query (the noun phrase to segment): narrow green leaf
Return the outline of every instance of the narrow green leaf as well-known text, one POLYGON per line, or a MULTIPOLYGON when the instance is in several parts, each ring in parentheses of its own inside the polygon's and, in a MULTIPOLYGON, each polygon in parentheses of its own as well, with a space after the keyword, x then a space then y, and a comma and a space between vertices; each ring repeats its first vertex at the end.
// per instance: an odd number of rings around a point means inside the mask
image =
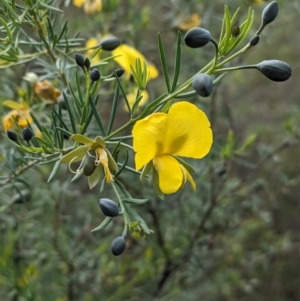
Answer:
POLYGON ((122 94, 124 98, 124 100, 126 104, 128 110, 131 115, 131 108, 129 103, 125 92, 122 86, 119 78, 118 77, 117 75, 115 78, 117 82, 122 94))
POLYGON ((125 198, 121 200, 126 203, 139 204, 143 204, 147 202, 148 200, 149 202, 149 198, 145 199, 139 199, 129 198, 125 198))
POLYGON ((173 81, 171 89, 171 92, 172 94, 175 90, 177 85, 180 72, 181 62, 181 48, 182 40, 181 33, 182 32, 178 31, 177 38, 176 48, 175 65, 174 72, 173 81))
POLYGON ((56 159, 59 161, 56 161, 47 181, 48 184, 56 175, 61 165, 61 161, 60 163, 59 158, 56 159))
POLYGON ((122 172, 125 168, 127 164, 129 158, 128 153, 128 151, 126 151, 126 157, 124 162, 119 170, 115 175, 115 177, 116 177, 122 173, 122 172))
POLYGON ((53 11, 63 13, 63 11, 55 7, 53 7, 44 3, 40 2, 38 2, 38 4, 39 8, 53 11))
POLYGON ((102 123, 101 118, 98 112, 94 102, 93 101, 92 97, 89 98, 89 103, 92 110, 97 123, 103 136, 106 136, 104 128, 102 123))
POLYGON ((169 94, 171 90, 170 86, 170 82, 169 77, 167 63, 164 48, 162 40, 160 33, 158 33, 158 44, 160 57, 161 63, 162 68, 165 81, 166 87, 169 94))
POLYGON ((91 232, 94 232, 99 231, 103 229, 110 223, 113 218, 114 217, 106 217, 102 223, 97 227, 91 230, 91 232))
POLYGON ((116 178, 115 177, 115 182, 119 188, 125 196, 127 198, 132 198, 128 191, 127 191, 121 182, 116 178))
POLYGON ((64 91, 63 94, 64 99, 67 109, 71 124, 73 132, 74 133, 78 132, 77 131, 76 126, 75 116, 74 112, 73 107, 69 101, 66 94, 65 93, 64 91))
POLYGON ((178 95, 173 98, 177 99, 184 99, 196 96, 198 95, 196 91, 193 90, 193 91, 186 92, 178 95))
POLYGON ((57 127, 56 129, 61 132, 61 133, 69 138, 72 134, 72 133, 68 131, 63 128, 57 127))
POLYGON ((107 134, 109 135, 111 132, 113 124, 114 124, 116 113, 119 100, 119 85, 116 85, 115 90, 114 96, 112 104, 111 112, 108 125, 107 134))

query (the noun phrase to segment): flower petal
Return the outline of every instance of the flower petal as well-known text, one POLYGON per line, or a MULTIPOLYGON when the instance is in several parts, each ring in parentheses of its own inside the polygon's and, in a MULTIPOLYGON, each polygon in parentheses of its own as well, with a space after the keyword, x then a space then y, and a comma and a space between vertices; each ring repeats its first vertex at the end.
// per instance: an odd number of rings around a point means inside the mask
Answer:
POLYGON ((164 138, 165 129, 167 118, 167 114, 163 113, 155 113, 143 119, 138 121, 134 126, 132 132, 134 140, 133 141, 133 147, 136 153, 135 158, 136 169, 139 170, 157 155, 158 151, 162 148, 164 142, 165 136, 164 138))
POLYGON ((182 168, 185 174, 187 179, 190 183, 194 191, 196 190, 196 185, 193 179, 193 178, 189 172, 185 167, 181 165, 182 168))
POLYGON ((73 5, 77 7, 82 7, 87 0, 73 0, 73 5))
POLYGON ((165 155, 161 155, 163 156, 157 156, 153 161, 154 166, 156 169, 158 173, 159 177, 159 186, 161 190, 164 194, 169 194, 174 193, 180 189, 183 185, 184 179, 183 171, 181 166, 176 159, 171 156, 165 155))
POLYGON ((212 131, 210 127, 210 123, 204 112, 189 102, 184 101, 174 104, 169 110, 163 149, 162 150, 162 154, 169 154, 186 157, 201 158, 205 156, 209 151, 211 147, 213 139, 212 131))

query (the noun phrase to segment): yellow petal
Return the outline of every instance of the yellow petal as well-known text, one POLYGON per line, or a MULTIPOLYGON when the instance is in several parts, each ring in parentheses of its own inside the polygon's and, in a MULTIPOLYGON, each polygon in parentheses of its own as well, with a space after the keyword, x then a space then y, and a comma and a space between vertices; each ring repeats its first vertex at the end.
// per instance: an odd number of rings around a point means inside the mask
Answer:
POLYGON ((129 77, 132 72, 130 66, 135 67, 136 59, 139 58, 141 62, 141 63, 143 67, 144 62, 146 62, 148 68, 149 74, 149 79, 154 78, 158 76, 158 72, 156 68, 153 64, 147 63, 147 61, 143 54, 134 48, 126 44, 122 44, 114 50, 112 51, 112 55, 117 57, 113 59, 123 68, 125 72, 127 77, 129 77))
POLYGON ((13 128, 14 126, 13 117, 17 119, 18 115, 19 117, 18 111, 14 110, 13 110, 9 112, 3 117, 2 122, 3 127, 4 131, 6 131, 13 128))
POLYGON ((24 110, 29 108, 28 104, 25 102, 20 103, 10 100, 6 100, 8 101, 4 101, 3 104, 5 106, 15 110, 24 110))
POLYGON ((164 138, 165 129, 167 118, 167 114, 163 113, 155 113, 139 121, 134 125, 132 133, 134 138, 133 143, 133 147, 136 153, 135 158, 136 169, 138 170, 140 169, 157 155, 158 151, 162 148, 164 142, 165 136, 164 138))
POLYGON ((177 24, 178 29, 182 30, 187 31, 192 28, 200 26, 201 22, 201 18, 199 14, 197 13, 195 13, 190 16, 180 21, 178 25, 177 24))
POLYGON ((161 150, 161 154, 169 154, 186 157, 197 158, 202 158, 208 153, 211 147, 213 139, 210 123, 204 112, 189 102, 184 101, 174 104, 169 110, 164 141, 164 145, 161 150))
POLYGON ((73 0, 73 5, 77 7, 82 7, 87 0, 73 0))
POLYGON ((158 156, 154 158, 153 163, 158 173, 159 179, 159 186, 161 190, 164 194, 169 194, 174 193, 180 189, 183 185, 185 180, 184 181, 184 177, 182 169, 180 165, 176 159, 170 156, 166 155, 161 155, 163 156, 158 156))

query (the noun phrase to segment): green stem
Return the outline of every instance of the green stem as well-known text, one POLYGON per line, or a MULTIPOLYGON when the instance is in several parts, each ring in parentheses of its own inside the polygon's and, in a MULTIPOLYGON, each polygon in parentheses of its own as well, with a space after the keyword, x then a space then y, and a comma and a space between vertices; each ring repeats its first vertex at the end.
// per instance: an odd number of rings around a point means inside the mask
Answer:
POLYGON ((123 226, 127 228, 130 224, 131 222, 124 205, 122 200, 116 187, 114 183, 115 182, 111 182, 111 184, 116 195, 120 205, 121 209, 121 210, 123 213, 125 226, 123 226))

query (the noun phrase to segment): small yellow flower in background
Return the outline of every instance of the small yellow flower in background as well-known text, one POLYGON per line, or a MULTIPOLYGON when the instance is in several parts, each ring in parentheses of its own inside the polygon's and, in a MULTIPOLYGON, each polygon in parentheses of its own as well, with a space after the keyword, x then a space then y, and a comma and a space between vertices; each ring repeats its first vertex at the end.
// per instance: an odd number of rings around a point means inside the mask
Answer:
POLYGON ((204 157, 210 150, 213 139, 212 131, 210 127, 210 123, 205 113, 194 105, 186 101, 182 101, 174 104, 169 110, 168 114, 164 113, 155 113, 137 122, 134 127, 132 132, 133 136, 133 148, 136 153, 135 160, 136 170, 139 170, 151 161, 158 175, 159 188, 163 194, 169 194, 174 193, 180 189, 188 179, 195 191, 196 185, 191 175, 175 156, 195 158, 199 159, 204 157))
MULTIPOLYGON (((97 38, 91 38, 89 39, 88 39, 85 46, 87 47, 85 48, 92 48, 97 46, 98 44, 99 46, 99 42, 97 38)), ((100 55, 98 51, 98 54, 94 57, 92 61, 94 62, 92 63, 98 63, 96 62, 100 61, 100 55)), ((91 57, 95 50, 96 49, 91 49, 87 51, 86 54, 87 57, 91 57)))
POLYGON ((149 75, 148 80, 154 79, 159 76, 157 75, 159 74, 157 68, 152 64, 148 62, 147 61, 143 54, 134 48, 126 44, 122 44, 114 50, 112 52, 113 57, 114 55, 114 60, 124 69, 126 78, 127 77, 128 79, 132 73, 131 66, 134 68, 136 64, 136 59, 139 58, 141 62, 142 65, 146 62, 149 75))
POLYGON ((39 97, 46 100, 50 100, 56 103, 58 98, 61 94, 60 90, 54 87, 52 83, 46 80, 42 80, 44 81, 37 82, 33 85, 33 89, 35 94, 39 97))
POLYGON ((177 20, 173 27, 175 27, 181 30, 186 31, 190 30, 192 28, 197 27, 201 25, 201 18, 199 14, 197 13, 195 13, 191 15, 191 16, 177 20))
MULTIPOLYGON (((136 96, 137 94, 138 88, 133 88, 128 95, 126 95, 128 101, 130 106, 130 108, 132 108, 136 100, 136 96)), ((141 107, 146 104, 149 99, 149 94, 145 89, 141 94, 143 97, 139 103, 139 107, 141 107)), ((124 105, 124 110, 127 111, 128 111, 127 105, 125 103, 124 105)))
POLYGON ((102 0, 73 0, 73 5, 80 8, 83 7, 84 11, 87 15, 92 15, 102 10, 102 0))
POLYGON ((25 128, 28 127, 28 123, 32 124, 33 120, 30 114, 30 110, 29 105, 25 102, 24 101, 20 103, 13 101, 9 100, 3 102, 3 105, 8 107, 12 109, 12 110, 5 115, 2 120, 2 124, 5 132, 6 131, 15 128, 13 117, 21 128, 25 128))

